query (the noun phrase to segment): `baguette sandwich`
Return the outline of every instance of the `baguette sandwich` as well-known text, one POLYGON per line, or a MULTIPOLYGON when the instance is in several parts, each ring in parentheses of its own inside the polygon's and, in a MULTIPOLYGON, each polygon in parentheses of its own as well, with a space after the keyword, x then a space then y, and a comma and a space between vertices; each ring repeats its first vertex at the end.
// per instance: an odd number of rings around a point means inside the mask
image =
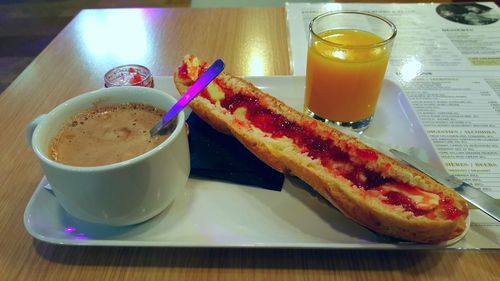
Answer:
MULTIPOLYGON (((467 203, 456 192, 442 185, 420 172, 397 161, 328 125, 293 109, 274 97, 263 92, 247 81, 223 72, 196 98, 190 104, 192 110, 214 128, 221 132, 233 135, 248 149, 269 166, 283 173, 299 177, 348 217, 373 231, 400 239, 422 243, 438 243, 452 239, 465 232, 468 213, 467 203)), ((181 95, 195 82, 208 66, 207 62, 187 54, 174 76, 174 82, 181 95)))

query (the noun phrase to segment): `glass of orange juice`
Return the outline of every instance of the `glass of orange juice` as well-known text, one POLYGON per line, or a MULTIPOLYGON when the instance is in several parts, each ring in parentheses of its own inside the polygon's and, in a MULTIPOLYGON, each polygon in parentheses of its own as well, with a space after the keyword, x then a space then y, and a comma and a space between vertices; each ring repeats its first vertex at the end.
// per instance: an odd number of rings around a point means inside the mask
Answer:
POLYGON ((312 20, 309 26, 309 44, 308 48, 304 110, 310 116, 328 123, 347 127, 355 131, 362 132, 367 128, 372 120, 383 82, 393 42, 397 32, 395 25, 383 17, 366 12, 356 11, 336 11, 319 15, 312 20))

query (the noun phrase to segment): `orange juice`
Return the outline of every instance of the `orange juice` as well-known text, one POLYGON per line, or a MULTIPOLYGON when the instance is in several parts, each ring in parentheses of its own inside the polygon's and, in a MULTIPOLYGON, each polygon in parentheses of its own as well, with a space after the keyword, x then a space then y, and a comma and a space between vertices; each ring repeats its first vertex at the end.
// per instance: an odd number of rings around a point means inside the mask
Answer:
POLYGON ((387 66, 390 51, 385 44, 376 44, 385 41, 375 34, 358 30, 339 29, 322 32, 317 35, 328 43, 317 38, 312 38, 308 51, 305 100, 305 108, 322 118, 337 122, 355 122, 373 116, 387 66), (328 42, 336 43, 330 45, 328 42))

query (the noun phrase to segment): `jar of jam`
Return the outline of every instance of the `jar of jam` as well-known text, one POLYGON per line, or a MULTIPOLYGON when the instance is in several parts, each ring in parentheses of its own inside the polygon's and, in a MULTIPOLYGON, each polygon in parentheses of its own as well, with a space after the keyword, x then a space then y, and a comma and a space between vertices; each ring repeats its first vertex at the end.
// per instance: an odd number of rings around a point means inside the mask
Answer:
POLYGON ((104 85, 107 89, 109 87, 126 86, 138 86, 154 88, 154 82, 153 77, 150 70, 146 67, 141 65, 133 64, 129 64, 127 65, 122 65, 114 68, 108 71, 104 76, 104 85))

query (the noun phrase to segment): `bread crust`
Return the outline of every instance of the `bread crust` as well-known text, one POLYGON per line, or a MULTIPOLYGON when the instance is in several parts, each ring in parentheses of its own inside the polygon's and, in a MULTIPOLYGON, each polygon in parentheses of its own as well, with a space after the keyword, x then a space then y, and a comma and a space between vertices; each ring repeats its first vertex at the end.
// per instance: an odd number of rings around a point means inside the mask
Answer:
MULTIPOLYGON (((465 219, 468 215, 467 205, 461 196, 452 190, 438 183, 426 175, 368 146, 352 136, 347 135, 324 123, 318 121, 288 106, 274 97, 263 92, 247 81, 223 72, 217 77, 236 93, 242 91, 257 98, 261 104, 272 111, 285 117, 289 120, 305 126, 313 127, 315 133, 323 138, 331 139, 338 148, 349 154, 350 158, 367 169, 379 173, 384 177, 396 179, 406 184, 417 186, 423 190, 439 194, 442 198, 447 197, 452 199, 454 206, 464 214, 457 219, 445 219, 438 212, 437 217, 417 216, 399 207, 382 203, 378 197, 371 196, 344 177, 335 174, 316 159, 312 159, 288 138, 273 138, 253 125, 250 121, 239 118, 220 105, 202 97, 195 98, 190 104, 193 111, 214 128, 221 132, 233 135, 249 150, 265 163, 280 172, 296 176, 303 180, 344 214, 355 221, 376 232, 398 238, 423 243, 437 243, 452 239, 465 231, 465 219), (376 153, 376 160, 367 161, 358 153, 365 150, 376 153)), ((181 94, 185 93, 191 80, 180 76, 175 72, 174 79, 175 85, 181 94)), ((189 63, 193 56, 187 56, 182 63, 189 63)))

